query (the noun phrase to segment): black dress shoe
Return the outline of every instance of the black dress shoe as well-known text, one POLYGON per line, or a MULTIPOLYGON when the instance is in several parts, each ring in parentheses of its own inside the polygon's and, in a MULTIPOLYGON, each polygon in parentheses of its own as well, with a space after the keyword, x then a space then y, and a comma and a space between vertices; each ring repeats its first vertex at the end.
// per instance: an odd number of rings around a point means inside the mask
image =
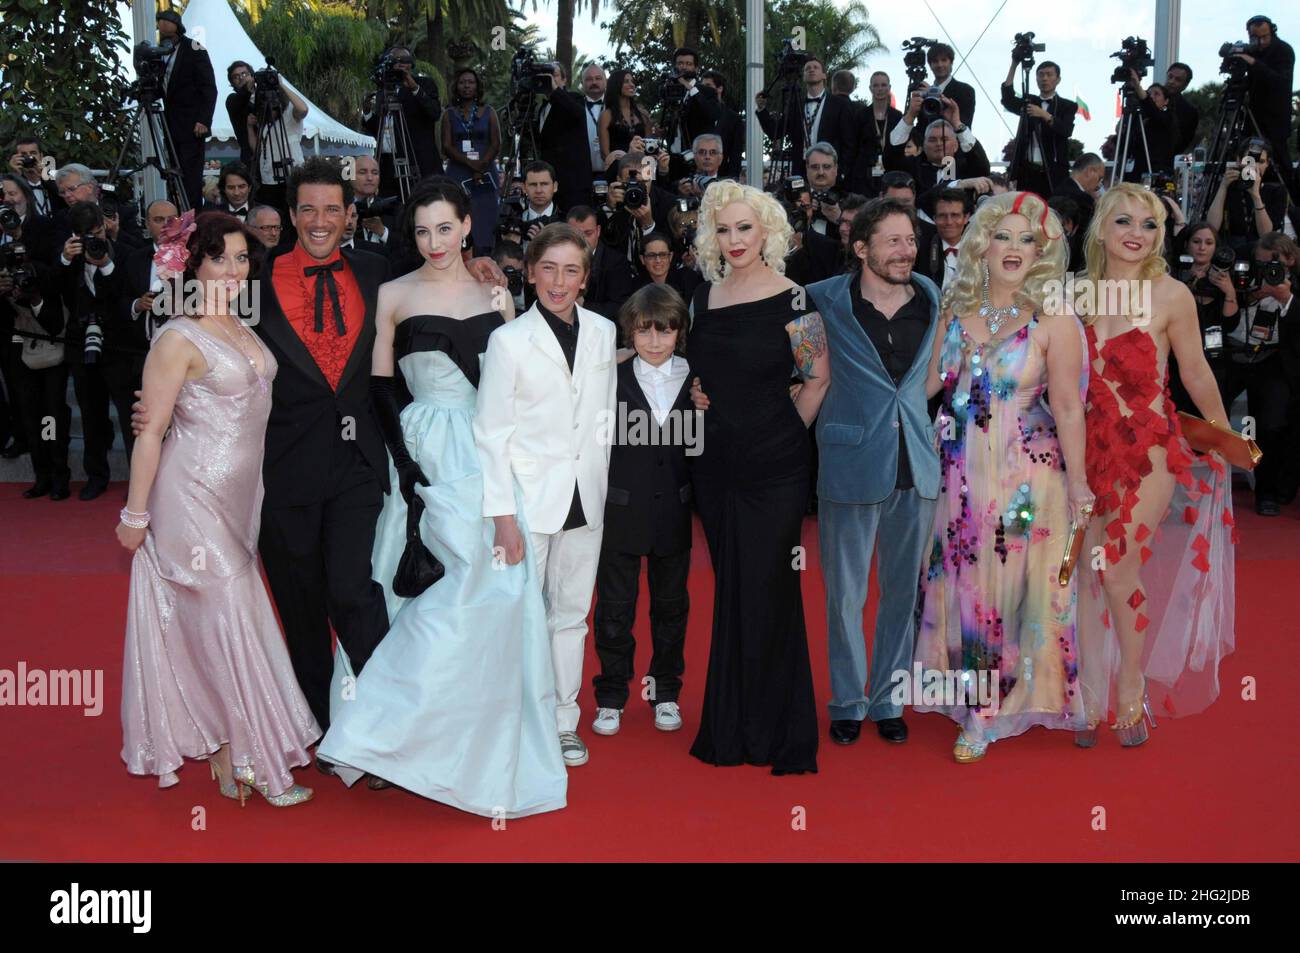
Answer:
POLYGON ((105 492, 107 488, 107 484, 98 482, 88 482, 79 493, 79 500, 86 501, 94 500, 105 492))
POLYGON ((45 496, 51 492, 51 484, 47 482, 38 482, 23 492, 22 496, 27 499, 35 499, 45 496))
POLYGON ((28 453, 29 448, 25 441, 15 440, 0 450, 0 457, 7 459, 16 459, 28 453))
POLYGON ((1278 503, 1272 499, 1262 499, 1256 501, 1255 508, 1256 513, 1261 516, 1276 516, 1280 514, 1280 508, 1278 503))
POLYGON ((54 486, 50 493, 50 499, 53 501, 67 500, 70 496, 70 487, 65 483, 54 486))
POLYGON ((831 738, 836 744, 847 745, 858 741, 862 722, 858 720, 831 720, 829 732, 831 738))
POLYGON ((330 762, 322 760, 318 755, 315 761, 315 767, 323 775, 332 777, 336 775, 336 769, 334 764, 330 762))
POLYGON ((876 722, 877 731, 884 740, 895 743, 904 743, 908 737, 908 729, 902 717, 884 719, 876 722))

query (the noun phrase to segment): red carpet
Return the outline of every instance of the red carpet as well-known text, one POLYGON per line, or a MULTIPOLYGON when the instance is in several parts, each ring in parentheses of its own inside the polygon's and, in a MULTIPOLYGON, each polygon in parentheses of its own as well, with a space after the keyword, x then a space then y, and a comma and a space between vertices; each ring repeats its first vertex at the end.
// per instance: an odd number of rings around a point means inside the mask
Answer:
MULTIPOLYGON (((956 726, 939 715, 910 715, 911 742, 895 748, 866 733, 855 747, 839 748, 825 739, 827 687, 823 593, 813 519, 804 526, 809 558, 804 594, 823 736, 818 776, 772 777, 765 769, 707 767, 689 756, 707 662, 712 578, 702 538, 697 535, 682 732, 655 732, 648 707, 630 707, 618 737, 598 738, 587 727, 593 713, 589 679, 596 662, 588 639, 588 686, 580 697, 591 762, 571 773, 568 809, 509 823, 507 829, 397 790, 374 792, 303 770, 299 779, 317 789, 313 803, 280 811, 257 799, 245 808, 219 797, 202 764, 187 764, 180 785, 161 792, 153 780, 128 777, 119 758, 121 653, 129 559, 113 537, 121 487, 92 503, 21 500, 18 485, 0 485, 0 592, 4 637, 0 669, 104 669, 104 713, 87 718, 79 708, 0 707, 0 860, 524 860, 1227 861, 1300 859, 1300 832, 1294 822, 1297 753, 1289 681, 1300 661, 1300 626, 1294 604, 1300 572, 1300 506, 1287 507, 1280 518, 1261 520, 1238 495, 1237 652, 1221 668, 1222 696, 1204 715, 1162 723, 1143 748, 1123 751, 1106 731, 1095 750, 1076 750, 1068 733, 1037 730, 992 748, 984 763, 961 767, 949 757, 956 726), (1258 701, 1241 700, 1243 678, 1257 679, 1258 701), (206 831, 192 830, 196 807, 205 808, 206 831), (1097 807, 1105 810, 1105 831, 1092 829, 1097 807)), ((646 606, 641 606, 639 667, 648 661, 646 606)))

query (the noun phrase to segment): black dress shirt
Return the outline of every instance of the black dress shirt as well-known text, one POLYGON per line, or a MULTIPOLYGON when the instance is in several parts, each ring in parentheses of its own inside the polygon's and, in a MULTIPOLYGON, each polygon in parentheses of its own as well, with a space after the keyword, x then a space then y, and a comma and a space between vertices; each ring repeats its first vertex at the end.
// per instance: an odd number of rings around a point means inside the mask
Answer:
MULTIPOLYGON (((572 324, 565 322, 539 303, 537 307, 554 334, 566 359, 571 375, 574 368, 579 332, 579 320, 576 307, 574 311, 572 324)), ((562 529, 566 531, 587 525, 576 480, 570 509, 562 529)))
MULTIPOLYGON (((913 297, 890 318, 886 318, 879 310, 862 296, 860 282, 852 282, 852 301, 854 316, 867 334, 879 355, 886 370, 897 387, 913 364, 930 324, 930 300, 923 290, 913 282, 913 297)), ((914 485, 903 430, 899 425, 899 451, 896 489, 911 489, 914 485)))

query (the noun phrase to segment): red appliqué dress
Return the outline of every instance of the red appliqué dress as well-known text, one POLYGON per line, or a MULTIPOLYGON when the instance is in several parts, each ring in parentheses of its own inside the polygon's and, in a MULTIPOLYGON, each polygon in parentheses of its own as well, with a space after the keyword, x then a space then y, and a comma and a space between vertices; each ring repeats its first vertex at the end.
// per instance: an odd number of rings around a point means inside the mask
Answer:
POLYGON ((1101 585, 1106 565, 1114 565, 1138 546, 1140 584, 1125 600, 1135 614, 1135 628, 1144 635, 1143 666, 1154 711, 1174 716, 1200 712, 1218 696, 1218 662, 1234 648, 1234 545, 1236 541, 1229 468, 1219 457, 1196 455, 1185 442, 1168 388, 1167 368, 1159 368, 1155 340, 1139 326, 1098 344, 1094 326, 1085 329, 1091 366, 1086 407, 1086 472, 1096 499, 1096 513, 1090 526, 1089 551, 1080 560, 1079 635, 1082 685, 1089 710, 1111 719, 1119 706, 1114 683, 1119 666, 1119 642, 1101 585), (1134 511, 1152 485, 1145 480, 1154 471, 1153 447, 1166 450, 1164 465, 1175 480, 1171 502, 1156 524, 1135 523, 1134 511))

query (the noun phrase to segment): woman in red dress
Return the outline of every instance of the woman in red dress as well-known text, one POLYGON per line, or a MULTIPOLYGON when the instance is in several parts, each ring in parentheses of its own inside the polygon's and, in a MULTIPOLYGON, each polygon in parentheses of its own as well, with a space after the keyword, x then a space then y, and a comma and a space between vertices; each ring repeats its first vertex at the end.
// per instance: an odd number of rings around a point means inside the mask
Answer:
POLYGON ((1108 191, 1098 205, 1086 241, 1087 281, 1075 307, 1085 324, 1091 371, 1086 404, 1086 469, 1096 501, 1079 612, 1081 676, 1090 729, 1075 736, 1081 747, 1095 744, 1097 723, 1113 711, 1112 727, 1125 747, 1144 743, 1154 706, 1174 716, 1200 711, 1218 695, 1217 661, 1233 649, 1233 602, 1232 516, 1229 473, 1220 457, 1197 457, 1185 442, 1168 388, 1168 357, 1175 355, 1181 382, 1204 419, 1224 423, 1228 418, 1203 350, 1194 299, 1188 289, 1169 275, 1162 253, 1166 212, 1158 197, 1138 186, 1124 183, 1108 191))

